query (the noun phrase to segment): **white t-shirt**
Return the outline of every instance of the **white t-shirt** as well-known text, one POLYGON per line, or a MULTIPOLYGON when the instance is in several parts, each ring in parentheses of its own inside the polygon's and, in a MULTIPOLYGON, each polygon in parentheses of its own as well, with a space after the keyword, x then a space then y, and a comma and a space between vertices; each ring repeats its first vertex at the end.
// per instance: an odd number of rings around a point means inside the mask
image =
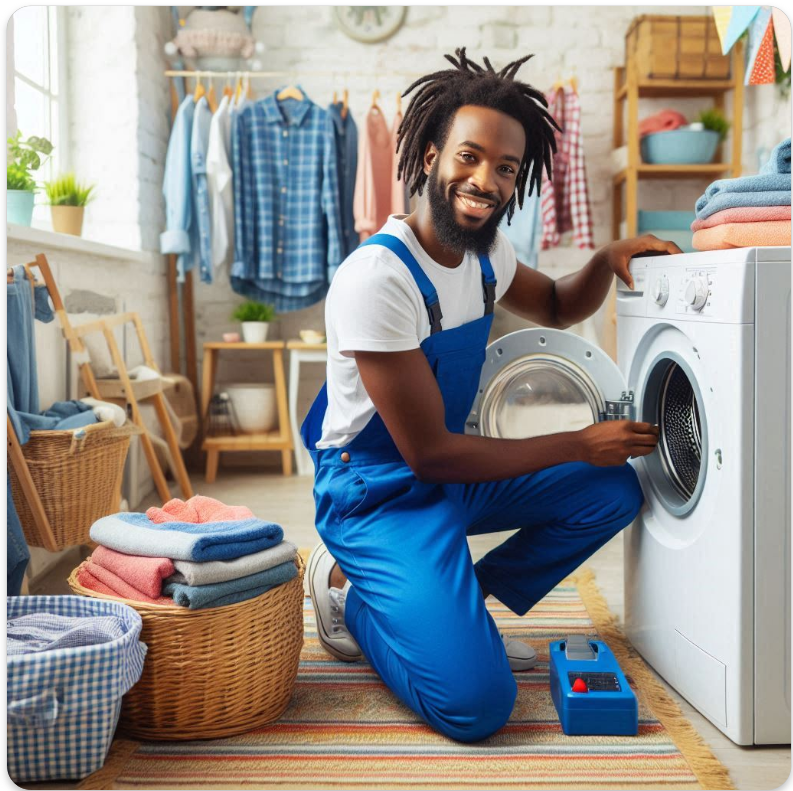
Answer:
MULTIPOLYGON (((357 249, 345 260, 334 275, 326 300, 325 315, 328 353, 327 374, 328 404, 317 448, 341 447, 349 443, 367 424, 376 410, 361 381, 354 355, 357 350, 392 352, 416 349, 430 334, 429 316, 421 293, 410 271, 396 254, 381 245, 368 245, 357 249)), ((484 316, 484 305, 480 265, 476 254, 467 253, 460 265, 452 269, 438 264, 423 250, 404 218, 408 215, 391 215, 380 232, 395 236, 407 246, 437 291, 442 312, 442 330, 451 329, 484 316)), ((516 271, 517 261, 513 246, 502 232, 498 231, 497 242, 489 257, 497 280, 496 301, 500 300, 511 284, 516 271)))

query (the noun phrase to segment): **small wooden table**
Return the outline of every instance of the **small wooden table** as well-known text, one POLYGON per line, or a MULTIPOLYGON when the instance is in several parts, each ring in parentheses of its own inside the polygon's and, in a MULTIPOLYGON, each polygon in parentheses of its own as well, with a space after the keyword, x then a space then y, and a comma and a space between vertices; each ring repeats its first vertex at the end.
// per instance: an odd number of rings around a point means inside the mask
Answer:
POLYGON ((292 475, 292 454, 294 447, 289 418, 283 358, 284 341, 273 341, 260 343, 234 342, 210 342, 203 345, 204 350, 201 401, 201 406, 205 435, 201 449, 207 451, 206 482, 211 483, 216 479, 220 451, 281 450, 283 475, 292 475), (214 436, 205 436, 209 421, 209 406, 214 388, 218 354, 222 351, 263 351, 273 351, 273 361, 276 399, 278 412, 278 429, 260 433, 214 436))

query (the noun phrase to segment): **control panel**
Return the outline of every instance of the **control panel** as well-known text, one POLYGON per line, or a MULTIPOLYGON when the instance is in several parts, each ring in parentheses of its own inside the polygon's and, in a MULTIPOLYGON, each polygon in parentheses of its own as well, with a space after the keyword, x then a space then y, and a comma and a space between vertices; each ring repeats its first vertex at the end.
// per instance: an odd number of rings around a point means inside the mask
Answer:
POLYGON ((675 313, 679 314, 700 315, 712 315, 712 308, 715 274, 715 267, 709 268, 689 268, 680 272, 681 277, 677 287, 675 307, 675 313))

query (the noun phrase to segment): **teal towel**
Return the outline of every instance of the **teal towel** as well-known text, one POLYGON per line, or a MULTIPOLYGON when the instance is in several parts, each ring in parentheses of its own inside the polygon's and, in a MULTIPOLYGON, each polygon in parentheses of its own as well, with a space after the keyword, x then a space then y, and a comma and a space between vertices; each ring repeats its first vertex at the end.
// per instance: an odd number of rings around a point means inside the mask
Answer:
MULTIPOLYGON (((790 181, 786 190, 763 192, 722 192, 710 198, 703 196, 696 203, 696 219, 704 219, 721 210, 731 208, 750 207, 789 206, 791 202, 791 196, 790 181)), ((791 175, 787 175, 788 181, 791 175)))
POLYGON ((190 609, 197 609, 221 606, 246 600, 262 593, 271 588, 289 581, 297 575, 297 568, 294 561, 290 560, 274 567, 251 575, 219 583, 199 586, 191 586, 178 583, 167 583, 163 588, 164 595, 173 597, 175 603, 190 609))
POLYGON ((771 154, 768 162, 760 170, 760 174, 781 173, 791 173, 791 138, 787 138, 775 147, 771 154))
POLYGON ((791 175, 787 173, 772 173, 768 174, 757 175, 728 179, 720 179, 713 182, 708 186, 703 197, 711 198, 718 194, 725 192, 737 193, 742 192, 750 192, 761 193, 787 190, 791 190, 791 175))

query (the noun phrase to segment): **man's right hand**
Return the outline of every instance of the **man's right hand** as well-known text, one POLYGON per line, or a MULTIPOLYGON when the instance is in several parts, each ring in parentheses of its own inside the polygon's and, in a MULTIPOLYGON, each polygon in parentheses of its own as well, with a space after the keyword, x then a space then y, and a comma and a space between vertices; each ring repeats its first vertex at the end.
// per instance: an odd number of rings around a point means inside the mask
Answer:
POLYGON ((597 423, 579 431, 583 450, 583 460, 596 466, 622 465, 630 458, 648 455, 656 448, 659 435, 659 427, 651 423, 622 420, 610 420, 597 423))

